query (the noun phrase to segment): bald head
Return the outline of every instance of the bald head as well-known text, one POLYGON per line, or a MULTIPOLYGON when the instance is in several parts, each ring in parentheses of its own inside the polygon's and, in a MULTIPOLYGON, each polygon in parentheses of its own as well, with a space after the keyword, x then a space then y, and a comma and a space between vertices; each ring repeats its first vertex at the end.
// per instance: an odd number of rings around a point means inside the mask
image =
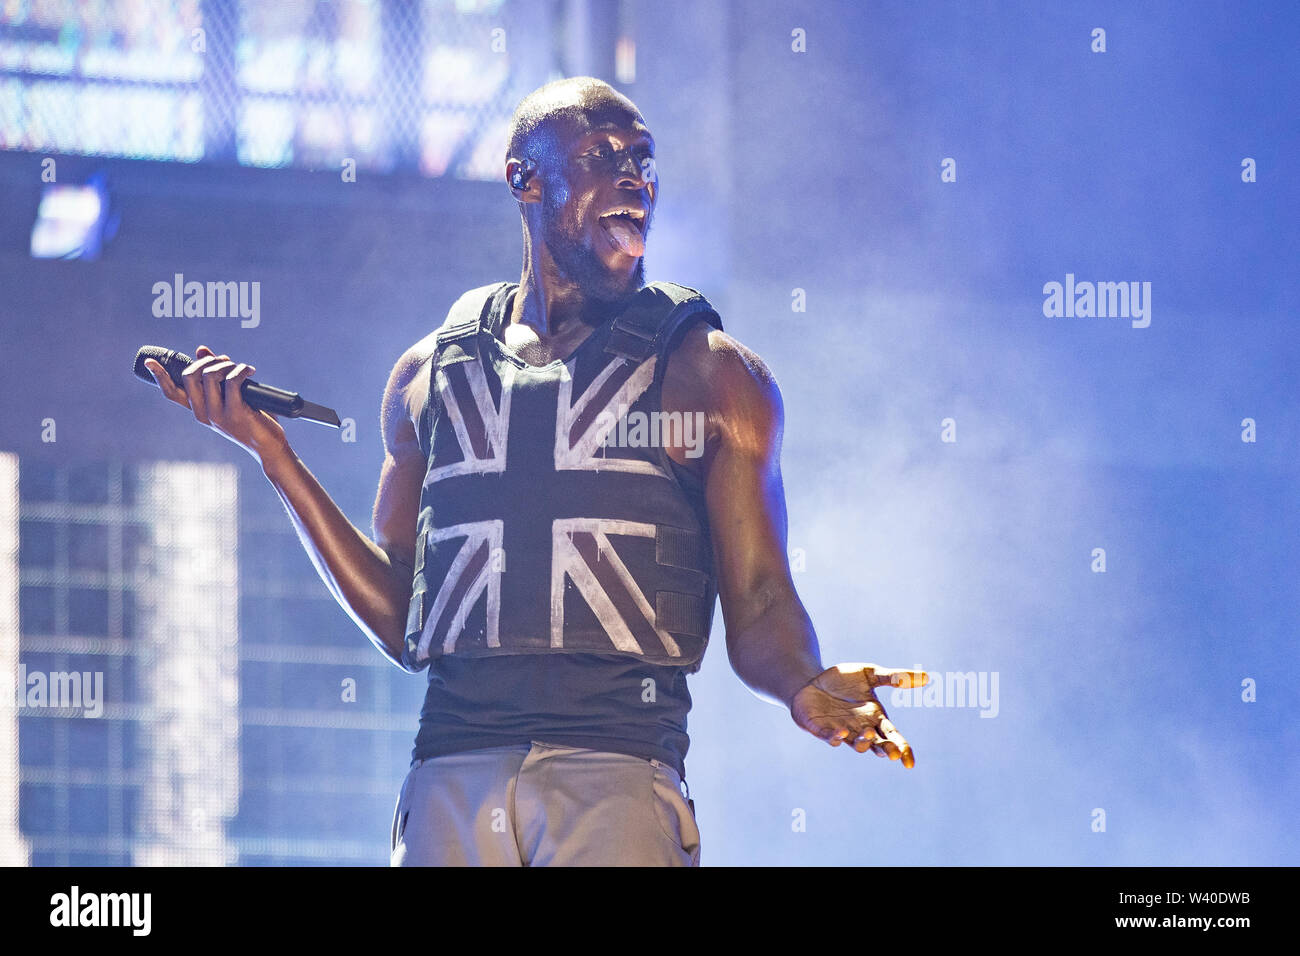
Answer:
POLYGON ((537 159, 539 134, 544 134, 565 118, 579 122, 590 112, 604 106, 618 106, 640 119, 636 105, 604 80, 588 76, 580 76, 556 80, 546 84, 526 96, 515 110, 510 124, 506 159, 537 159))

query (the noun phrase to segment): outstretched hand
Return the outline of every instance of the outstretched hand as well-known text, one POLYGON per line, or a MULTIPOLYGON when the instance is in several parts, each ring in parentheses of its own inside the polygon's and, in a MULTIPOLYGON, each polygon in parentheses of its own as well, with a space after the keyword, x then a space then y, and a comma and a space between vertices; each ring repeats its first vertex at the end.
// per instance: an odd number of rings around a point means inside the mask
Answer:
POLYGON ((879 667, 872 664, 853 663, 835 665, 825 670, 797 692, 790 702, 790 712, 796 723, 811 734, 833 746, 847 743, 860 754, 870 750, 880 756, 902 761, 904 767, 911 768, 915 762, 911 746, 889 719, 875 694, 876 687, 920 687, 928 683, 928 675, 923 671, 879 667))

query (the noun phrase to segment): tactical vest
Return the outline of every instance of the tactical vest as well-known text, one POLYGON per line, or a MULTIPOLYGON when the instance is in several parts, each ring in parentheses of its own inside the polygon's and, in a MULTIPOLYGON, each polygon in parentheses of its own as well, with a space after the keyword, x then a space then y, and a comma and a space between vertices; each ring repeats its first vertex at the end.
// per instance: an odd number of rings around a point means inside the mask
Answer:
POLYGON ((698 670, 709 635, 718 588, 700 480, 670 459, 663 446, 666 428, 701 427, 696 442, 703 448, 702 412, 690 423, 661 414, 662 379, 668 353, 687 324, 701 320, 721 329, 720 318, 700 293, 674 283, 654 282, 639 291, 623 313, 595 329, 570 357, 538 367, 528 365, 492 333, 491 319, 501 317, 517 284, 504 282, 468 291, 455 304, 438 332, 418 434, 427 463, 418 519, 413 586, 402 664, 414 672, 441 655, 488 656, 539 653, 625 654, 646 661, 698 670))

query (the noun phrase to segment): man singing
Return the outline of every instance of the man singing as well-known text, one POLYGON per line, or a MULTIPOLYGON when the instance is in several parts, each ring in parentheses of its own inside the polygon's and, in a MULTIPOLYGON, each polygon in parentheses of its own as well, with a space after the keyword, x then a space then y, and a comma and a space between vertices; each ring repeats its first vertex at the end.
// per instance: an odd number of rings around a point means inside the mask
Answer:
POLYGON ((698 865, 701 841, 685 779, 689 674, 698 670, 710 633, 715 597, 721 600, 729 661, 749 688, 786 706, 799 727, 830 744, 914 765, 912 751, 874 696, 876 687, 923 685, 925 673, 850 663, 823 669, 813 626, 793 587, 786 551, 786 515, 779 461, 783 412, 777 384, 759 357, 722 331, 720 317, 698 292, 672 283, 643 283, 645 242, 659 193, 652 135, 634 104, 603 81, 581 76, 550 83, 526 97, 514 114, 504 171, 523 223, 521 279, 470 290, 455 303, 443 325, 402 354, 386 386, 381 411, 386 453, 375 503, 373 542, 353 526, 297 457, 275 416, 247 407, 237 386, 256 370, 201 346, 178 389, 155 361, 149 367, 167 396, 253 455, 284 502, 305 548, 334 597, 381 652, 408 671, 429 671, 413 758, 393 819, 392 865, 698 865))

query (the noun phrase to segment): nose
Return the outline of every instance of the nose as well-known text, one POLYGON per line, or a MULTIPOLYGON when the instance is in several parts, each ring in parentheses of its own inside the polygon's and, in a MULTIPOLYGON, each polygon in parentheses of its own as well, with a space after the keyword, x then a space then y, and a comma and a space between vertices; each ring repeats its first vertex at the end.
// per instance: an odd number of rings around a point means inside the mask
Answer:
POLYGON ((629 150, 625 150, 619 154, 617 186, 622 187, 640 189, 649 187, 653 193, 654 188, 657 184, 657 177, 652 156, 640 159, 629 150))

